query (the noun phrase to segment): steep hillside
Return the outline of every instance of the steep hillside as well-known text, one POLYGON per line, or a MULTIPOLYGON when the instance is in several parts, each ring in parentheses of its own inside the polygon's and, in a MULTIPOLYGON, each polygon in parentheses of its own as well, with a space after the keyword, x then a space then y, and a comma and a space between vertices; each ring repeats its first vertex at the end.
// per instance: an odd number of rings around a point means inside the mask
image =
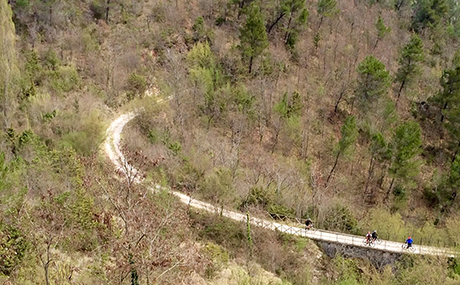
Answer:
POLYGON ((460 75, 458 4, 452 0, 393 1, 211 0, 176 1, 134 0, 0 0, 0 120, 2 131, 0 142, 0 281, 6 284, 181 284, 280 284, 389 284, 425 284, 456 283, 459 271, 457 260, 408 257, 379 272, 367 260, 323 257, 312 242, 233 223, 218 216, 192 212, 166 193, 149 193, 146 186, 151 182, 159 183, 215 204, 256 215, 288 216, 300 219, 311 217, 318 228, 360 234, 376 228, 381 238, 402 241, 410 234, 417 244, 457 247, 460 218, 457 192, 460 174, 459 137, 460 75), (140 113, 122 132, 123 151, 131 163, 146 173, 146 182, 136 185, 134 173, 125 179, 99 151, 109 122, 117 113, 136 110, 140 113))

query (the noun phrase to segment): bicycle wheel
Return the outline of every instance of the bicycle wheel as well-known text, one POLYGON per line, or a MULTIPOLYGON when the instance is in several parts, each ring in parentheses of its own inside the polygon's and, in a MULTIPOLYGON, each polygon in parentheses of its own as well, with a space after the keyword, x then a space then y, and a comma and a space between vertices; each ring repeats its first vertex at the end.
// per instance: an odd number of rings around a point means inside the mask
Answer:
POLYGON ((413 253, 413 252, 417 251, 416 250, 415 246, 412 246, 408 248, 409 251, 413 253))
POLYGON ((309 229, 305 228, 305 233, 308 234, 306 233, 312 234, 317 230, 312 227, 309 229))
POLYGON ((366 237, 363 241, 363 245, 366 246, 372 247, 376 245, 371 241, 367 241, 366 237))
POLYGON ((374 242, 374 243, 379 244, 383 243, 382 242, 382 240, 377 238, 374 242))

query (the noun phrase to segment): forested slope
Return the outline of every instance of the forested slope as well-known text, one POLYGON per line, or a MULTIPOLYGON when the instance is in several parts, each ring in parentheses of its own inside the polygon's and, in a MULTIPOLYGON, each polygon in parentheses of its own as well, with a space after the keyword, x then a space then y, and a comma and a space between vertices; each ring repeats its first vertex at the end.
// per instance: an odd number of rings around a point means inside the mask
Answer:
POLYGON ((261 268, 276 275, 275 282, 308 283, 455 283, 459 270, 456 260, 408 258, 379 272, 364 260, 323 257, 311 242, 232 223, 220 217, 195 214, 165 193, 150 194, 145 186, 133 183, 135 176, 123 181, 100 151, 108 123, 121 111, 139 109, 140 115, 125 128, 122 148, 132 164, 146 172, 146 183, 160 183, 212 203, 258 215, 266 212, 303 219, 310 216, 318 228, 358 234, 377 229, 381 237, 401 242, 410 234, 418 244, 454 247, 459 243, 460 219, 457 191, 460 181, 460 99, 459 6, 454 0, 344 0, 282 0, 258 1, 246 0, 142 1, 120 0, 0 0, 0 111, 2 133, 0 141, 0 281, 15 284, 142 284, 213 283, 227 273, 227 282, 268 283, 261 268), (170 99, 159 105, 157 97, 170 99))

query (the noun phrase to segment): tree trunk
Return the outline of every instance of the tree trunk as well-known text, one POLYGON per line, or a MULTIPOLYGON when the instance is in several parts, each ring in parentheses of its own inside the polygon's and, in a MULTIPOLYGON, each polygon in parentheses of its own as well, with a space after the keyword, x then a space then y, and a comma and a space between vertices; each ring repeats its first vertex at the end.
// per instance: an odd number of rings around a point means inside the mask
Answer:
POLYGON ((451 160, 452 164, 455 160, 458 153, 458 151, 460 147, 460 140, 457 145, 457 147, 452 158, 452 162, 451 160))
POLYGON ((249 69, 248 73, 251 74, 252 70, 253 60, 254 56, 252 55, 251 55, 249 63, 249 69))
POLYGON ((309 136, 309 130, 307 127, 307 129, 303 131, 302 138, 301 153, 301 157, 303 158, 307 158, 308 154, 309 136))
POLYGON ((51 26, 53 26, 52 15, 53 9, 51 5, 49 8, 49 21, 51 26))
POLYGON ((317 31, 319 31, 322 25, 324 17, 325 16, 321 15, 319 24, 317 28, 317 31))
POLYGON ((49 285, 49 279, 48 275, 49 275, 48 271, 49 267, 49 264, 46 264, 44 269, 45 271, 45 284, 48 285, 49 285))
POLYGON ((334 109, 334 113, 337 113, 339 102, 340 104, 341 99, 342 99, 345 92, 344 91, 346 90, 342 90, 339 95, 339 97, 336 102, 334 109))
POLYGON ((109 8, 110 2, 110 0, 107 0, 106 5, 106 11, 105 20, 107 24, 109 21, 109 14, 110 6, 109 8))
POLYGON ((444 115, 442 111, 445 111, 443 110, 447 109, 448 103, 446 102, 441 110, 441 123, 442 123, 444 119, 444 115))
POLYGON ((326 185, 325 185, 326 187, 329 182, 331 177, 338 163, 338 160, 341 153, 339 152, 338 152, 333 166, 328 176, 326 181, 326 185))
POLYGON ((380 40, 380 37, 378 37, 374 45, 373 50, 375 50, 380 40))
POLYGON ((240 1, 237 17, 237 19, 239 19, 241 15, 241 12, 244 6, 245 2, 245 0, 241 0, 241 3, 240 1))
POLYGON ((292 19, 292 15, 289 19, 288 24, 286 30, 286 32, 284 40, 285 44, 287 43, 287 40, 290 33, 290 31, 289 31, 292 19))
POLYGON ((375 164, 375 160, 373 155, 372 155, 370 163, 368 170, 368 176, 366 180, 365 186, 365 190, 364 193, 367 193, 368 191, 369 183, 373 175, 374 168, 375 164))
POLYGON ((277 18, 269 27, 267 32, 268 36, 271 32, 271 31, 278 22, 284 17, 285 13, 286 12, 282 12, 277 18))
POLYGON ((49 265, 51 261, 50 254, 50 249, 53 238, 51 238, 47 241, 46 256, 46 262, 44 261, 42 261, 45 273, 45 284, 47 285, 51 284, 49 282, 49 265))
POLYGON ((393 177, 387 192, 384 200, 386 202, 388 201, 390 194, 392 190, 395 179, 394 177, 393 177))
MULTIPOLYGON (((277 128, 276 126, 276 131, 274 140, 275 140, 273 145, 272 148, 271 153, 274 153, 275 149, 277 145, 280 131, 281 127, 279 124, 277 128)), ((281 122, 278 123, 281 124, 281 122)))
POLYGON ((397 107, 400 97, 400 96, 406 82, 406 80, 403 80, 397 94, 397 99, 395 104, 397 107))
POLYGON ((7 98, 8 94, 9 76, 8 72, 6 77, 7 77, 4 82, 3 95, 3 99, 2 106, 0 106, 2 110, 3 116, 3 129, 6 133, 6 131, 9 127, 8 116, 7 112, 8 110, 8 100, 7 98))

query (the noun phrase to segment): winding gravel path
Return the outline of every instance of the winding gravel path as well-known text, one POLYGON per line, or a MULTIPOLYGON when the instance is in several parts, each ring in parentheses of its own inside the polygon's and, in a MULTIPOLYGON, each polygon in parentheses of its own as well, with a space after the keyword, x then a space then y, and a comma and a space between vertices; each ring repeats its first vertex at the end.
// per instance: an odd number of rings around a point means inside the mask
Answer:
MULTIPOLYGON (((363 244, 364 237, 322 230, 306 231, 303 227, 296 226, 292 226, 272 221, 251 217, 250 220, 251 224, 273 230, 278 230, 282 232, 321 241, 331 242, 361 247, 368 247, 363 244)), ((104 145, 104 149, 108 157, 116 166, 118 171, 123 171, 128 168, 131 171, 137 171, 134 167, 128 164, 120 149, 121 132, 126 124, 138 114, 131 112, 120 116, 113 121, 107 131, 107 137, 104 145)), ((218 208, 208 203, 193 199, 193 198, 180 192, 170 190, 170 193, 174 195, 184 203, 196 208, 211 212, 222 212, 223 216, 234 220, 246 222, 247 216, 242 213, 218 208)), ((430 255, 455 256, 459 253, 450 249, 416 245, 414 254, 430 255)), ((371 248, 384 251, 398 253, 403 252, 402 243, 384 240, 380 243, 371 248)), ((161 187, 157 184, 156 188, 161 187)))

